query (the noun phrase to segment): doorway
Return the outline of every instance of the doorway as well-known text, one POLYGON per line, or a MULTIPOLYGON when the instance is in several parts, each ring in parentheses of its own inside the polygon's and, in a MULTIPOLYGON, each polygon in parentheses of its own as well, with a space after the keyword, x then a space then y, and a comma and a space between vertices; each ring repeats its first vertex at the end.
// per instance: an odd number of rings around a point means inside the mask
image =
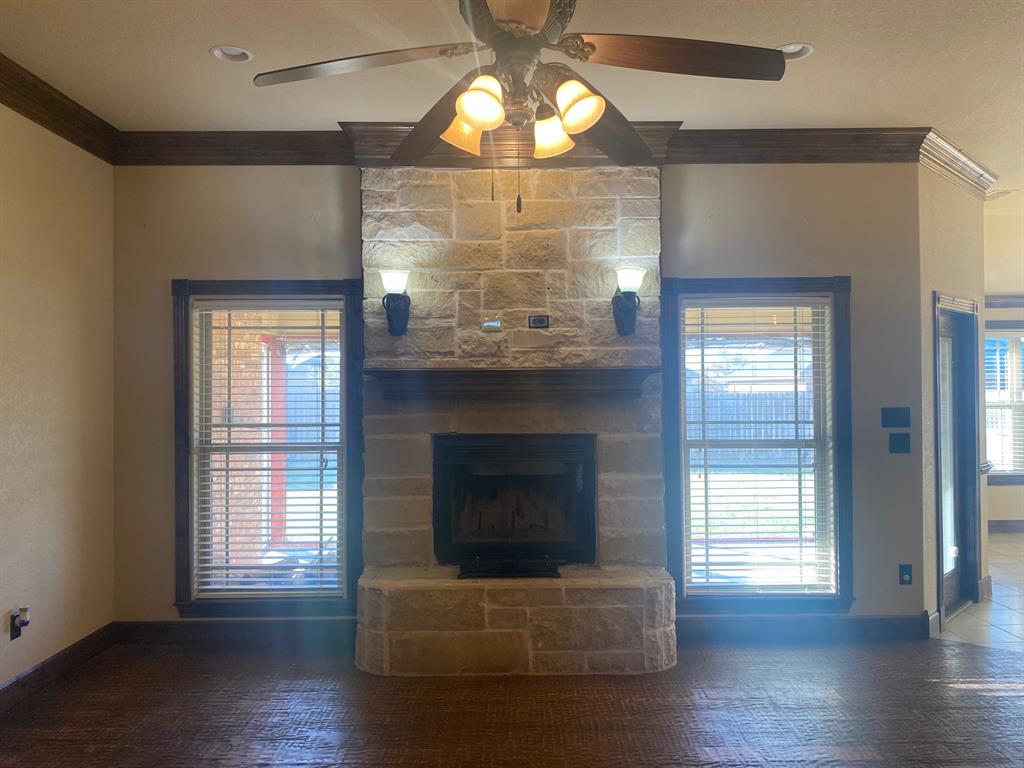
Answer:
POLYGON ((969 603, 978 601, 980 596, 980 543, 978 417, 978 327, 976 303, 935 295, 935 424, 938 596, 941 626, 969 603))

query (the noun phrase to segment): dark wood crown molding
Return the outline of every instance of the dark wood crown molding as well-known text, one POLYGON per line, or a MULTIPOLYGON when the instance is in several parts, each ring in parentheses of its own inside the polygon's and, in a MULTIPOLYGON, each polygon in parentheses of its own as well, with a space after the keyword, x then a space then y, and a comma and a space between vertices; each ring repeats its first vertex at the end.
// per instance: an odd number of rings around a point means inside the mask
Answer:
MULTIPOLYGON (((412 123, 342 122, 339 130, 311 131, 133 132, 119 130, 0 53, 0 102, 81 148, 114 165, 318 165, 390 166, 393 151, 412 128, 412 123)), ((652 152, 651 165, 727 163, 919 163, 976 194, 984 195, 996 181, 996 175, 932 128, 867 128, 679 130, 679 121, 633 122, 652 152)), ((507 126, 487 134, 484 158, 472 157, 440 142, 419 165, 457 168, 494 167, 580 167, 614 164, 583 135, 576 137, 577 147, 560 157, 539 161, 532 159, 532 141, 507 126)))
POLYGON ((680 131, 670 143, 666 163, 675 164, 753 163, 841 163, 918 162, 922 143, 931 129, 926 127, 910 128, 751 129, 691 130, 680 131))
POLYGON ((230 131, 208 132, 119 132, 114 153, 113 165, 357 165, 350 139, 340 130, 325 131, 230 131))
MULTIPOLYGON (((536 160, 532 157, 533 147, 532 133, 528 131, 519 132, 508 125, 487 133, 482 144, 484 154, 480 158, 469 155, 439 140, 433 150, 416 165, 426 167, 470 168, 513 167, 580 167, 616 164, 590 142, 585 134, 574 136, 576 147, 563 155, 545 160, 536 160)), ((392 153, 412 129, 414 124, 379 122, 339 122, 340 129, 351 138, 358 166, 387 166, 402 165, 391 159, 392 153)), ((663 165, 669 150, 669 144, 679 131, 680 121, 646 121, 631 123, 652 151, 652 158, 644 165, 663 165)))
POLYGON ((21 114, 41 126, 107 162, 113 162, 114 147, 119 133, 117 129, 59 91, 12 60, 0 54, 0 103, 21 114))
POLYGON ((1011 309, 1024 308, 1024 293, 1008 293, 1004 294, 988 294, 985 298, 985 308, 994 309, 1011 309))

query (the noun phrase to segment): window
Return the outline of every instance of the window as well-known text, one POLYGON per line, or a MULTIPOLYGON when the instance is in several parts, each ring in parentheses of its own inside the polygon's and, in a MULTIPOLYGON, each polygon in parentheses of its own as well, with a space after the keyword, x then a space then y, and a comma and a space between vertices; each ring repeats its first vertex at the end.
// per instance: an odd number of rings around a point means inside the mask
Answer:
POLYGON ((810 605, 814 598, 836 605, 850 600, 849 544, 850 506, 848 281, 842 278, 797 280, 676 280, 673 312, 679 319, 671 353, 666 345, 666 364, 675 366, 673 389, 679 400, 665 409, 675 422, 666 439, 679 441, 669 452, 677 466, 666 479, 678 485, 680 555, 677 566, 684 602, 719 598, 736 599, 792 598, 810 605))
POLYGON ((179 359, 187 354, 189 376, 179 376, 178 406, 186 405, 187 437, 178 449, 187 451, 187 495, 183 501, 179 485, 179 515, 187 513, 187 559, 179 551, 178 604, 188 606, 187 612, 203 612, 203 606, 298 598, 319 598, 337 602, 349 597, 346 533, 348 473, 353 464, 348 458, 349 417, 346 402, 348 375, 346 299, 343 294, 290 295, 286 292, 256 295, 224 295, 197 291, 204 283, 188 283, 189 295, 176 309, 187 314, 188 343, 178 337, 179 359))
POLYGON ((1024 481, 1024 328, 1017 330, 990 330, 986 332, 984 355, 986 440, 987 458, 993 465, 989 480, 996 483, 1017 480, 1024 481))

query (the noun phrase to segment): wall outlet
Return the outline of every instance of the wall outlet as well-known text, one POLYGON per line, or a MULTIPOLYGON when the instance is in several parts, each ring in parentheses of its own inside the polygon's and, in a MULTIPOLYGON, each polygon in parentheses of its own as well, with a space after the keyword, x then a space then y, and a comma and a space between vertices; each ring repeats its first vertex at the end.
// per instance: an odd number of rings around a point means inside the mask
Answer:
POLYGON ((912 568, 911 564, 899 564, 899 583, 904 586, 912 584, 912 568))

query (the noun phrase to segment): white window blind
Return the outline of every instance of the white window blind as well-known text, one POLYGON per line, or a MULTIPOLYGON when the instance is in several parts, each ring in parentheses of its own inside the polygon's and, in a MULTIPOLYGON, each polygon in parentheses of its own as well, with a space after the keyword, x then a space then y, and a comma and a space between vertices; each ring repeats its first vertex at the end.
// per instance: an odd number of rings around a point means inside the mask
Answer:
POLYGON ((1024 329, 1017 331, 986 332, 984 365, 985 377, 986 458, 993 464, 992 474, 1024 474, 1024 329))
POLYGON ((344 595, 342 574, 343 490, 343 314, 341 301, 192 300, 192 436, 193 592, 194 598, 306 593, 344 595))
POLYGON ((833 351, 831 298, 702 298, 681 303, 682 444, 684 519, 684 585, 687 593, 800 593, 837 594, 836 516, 833 489, 833 351))

